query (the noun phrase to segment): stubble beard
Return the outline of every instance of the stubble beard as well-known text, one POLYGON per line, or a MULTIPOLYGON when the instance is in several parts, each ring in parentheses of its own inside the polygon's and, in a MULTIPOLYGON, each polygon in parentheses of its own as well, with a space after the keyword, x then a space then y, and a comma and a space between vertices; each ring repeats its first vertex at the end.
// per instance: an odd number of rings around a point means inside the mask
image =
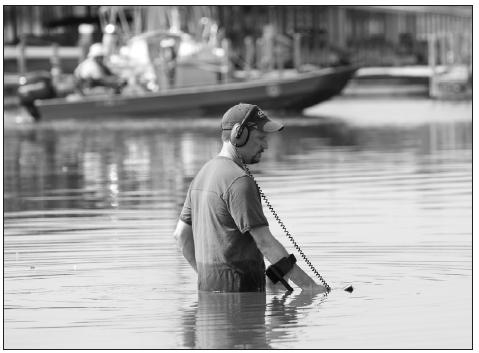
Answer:
POLYGON ((249 165, 250 164, 255 164, 260 162, 262 155, 263 150, 260 150, 260 151, 251 157, 249 165))

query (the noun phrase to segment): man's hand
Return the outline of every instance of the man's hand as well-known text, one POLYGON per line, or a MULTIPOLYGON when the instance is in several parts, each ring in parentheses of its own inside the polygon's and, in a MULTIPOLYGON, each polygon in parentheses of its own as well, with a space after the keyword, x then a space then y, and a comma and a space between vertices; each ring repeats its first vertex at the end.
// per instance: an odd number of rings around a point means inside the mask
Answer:
POLYGON ((311 284, 302 288, 302 291, 305 292, 309 292, 315 294, 319 294, 328 292, 326 288, 322 285, 320 285, 316 283, 311 283, 311 284))
POLYGON ((176 240, 178 248, 181 250, 185 258, 197 273, 197 268, 195 256, 195 250, 193 234, 191 225, 187 224, 179 219, 174 233, 174 237, 176 240))

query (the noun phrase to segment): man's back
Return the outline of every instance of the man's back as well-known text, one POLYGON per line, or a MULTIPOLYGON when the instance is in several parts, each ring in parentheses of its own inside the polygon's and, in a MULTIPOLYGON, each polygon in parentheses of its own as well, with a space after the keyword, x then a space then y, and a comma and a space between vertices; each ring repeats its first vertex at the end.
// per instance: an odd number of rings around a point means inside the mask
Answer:
POLYGON ((182 221, 192 225, 194 237, 195 252, 198 274, 198 285, 200 290, 219 291, 264 291, 264 265, 263 256, 248 231, 252 228, 269 224, 264 216, 258 191, 254 183, 239 165, 229 158, 218 156, 210 161, 202 168, 193 181, 190 187, 181 216, 182 221))

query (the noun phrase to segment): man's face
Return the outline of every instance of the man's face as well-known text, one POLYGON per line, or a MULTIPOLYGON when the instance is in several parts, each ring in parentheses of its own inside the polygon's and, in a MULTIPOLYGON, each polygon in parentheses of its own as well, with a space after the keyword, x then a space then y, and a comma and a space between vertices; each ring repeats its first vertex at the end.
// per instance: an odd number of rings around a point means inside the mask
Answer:
POLYGON ((268 134, 260 131, 256 129, 252 128, 250 131, 250 135, 248 141, 245 146, 241 147, 241 153, 244 159, 247 164, 252 164, 257 163, 261 160, 262 152, 268 148, 267 137, 268 139, 268 134))

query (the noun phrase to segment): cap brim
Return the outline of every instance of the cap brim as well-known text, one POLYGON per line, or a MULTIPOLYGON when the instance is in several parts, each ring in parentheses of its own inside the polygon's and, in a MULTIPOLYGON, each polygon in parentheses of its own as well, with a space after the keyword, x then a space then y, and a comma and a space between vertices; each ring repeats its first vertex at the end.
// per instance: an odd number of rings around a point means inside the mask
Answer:
POLYGON ((268 120, 262 125, 264 126, 259 127, 260 130, 264 132, 270 133, 271 132, 276 132, 281 131, 284 127, 284 125, 278 122, 270 120, 268 120))

